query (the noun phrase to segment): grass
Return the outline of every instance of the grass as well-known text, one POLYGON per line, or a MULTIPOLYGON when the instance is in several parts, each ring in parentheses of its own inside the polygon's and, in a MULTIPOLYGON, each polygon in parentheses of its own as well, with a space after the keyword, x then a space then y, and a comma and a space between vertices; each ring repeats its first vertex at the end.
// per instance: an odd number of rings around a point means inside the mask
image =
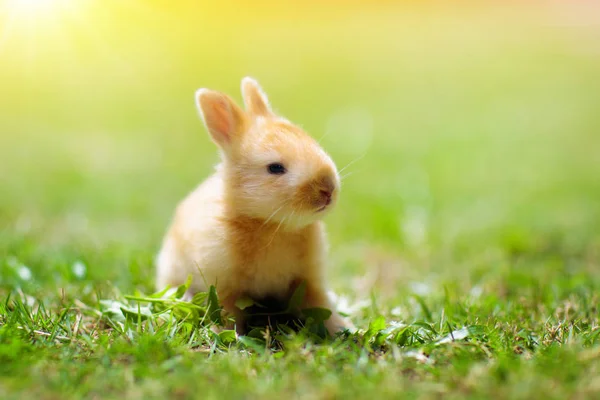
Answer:
POLYGON ((598 12, 592 5, 474 5, 457 7, 409 4, 334 7, 271 5, 269 12, 237 6, 236 13, 181 2, 178 6, 91 2, 78 19, 69 14, 43 22, 45 29, 33 33, 15 23, 2 45, 0 125, 0 398, 278 398, 285 396, 304 398, 594 398, 600 393, 600 178, 600 127, 599 24, 588 16, 598 12), (170 311, 132 299, 153 293, 153 260, 176 202, 207 175, 218 158, 193 108, 192 94, 200 85, 225 90, 238 100, 238 83, 243 75, 256 75, 279 111, 314 134, 342 168, 348 164, 340 204, 327 220, 331 246, 329 277, 342 309, 360 330, 324 340, 315 324, 297 332, 270 330, 241 339, 212 333, 211 305, 198 300, 197 308, 169 298, 170 311))

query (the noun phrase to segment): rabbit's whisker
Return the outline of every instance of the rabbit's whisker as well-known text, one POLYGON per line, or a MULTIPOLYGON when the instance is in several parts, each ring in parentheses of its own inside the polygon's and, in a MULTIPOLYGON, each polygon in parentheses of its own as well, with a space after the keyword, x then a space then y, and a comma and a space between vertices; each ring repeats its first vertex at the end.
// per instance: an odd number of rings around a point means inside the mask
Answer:
POLYGON ((263 227, 273 218, 275 214, 281 210, 286 204, 285 201, 281 206, 274 211, 263 223, 261 226, 262 227, 263 227))
POLYGON ((282 225, 284 221, 289 217, 287 216, 283 218, 282 218, 279 223, 277 227, 271 236, 270 240, 269 241, 266 246, 263 247, 266 248, 270 246, 274 239, 278 231, 282 225))
POLYGON ((363 153, 363 154, 351 161, 347 164, 340 170, 339 170, 338 174, 340 174, 349 167, 358 161, 365 157, 366 153, 363 153))
POLYGON ((358 171, 351 171, 341 176, 340 177, 340 181, 342 181, 346 179, 348 177, 352 175, 358 171))

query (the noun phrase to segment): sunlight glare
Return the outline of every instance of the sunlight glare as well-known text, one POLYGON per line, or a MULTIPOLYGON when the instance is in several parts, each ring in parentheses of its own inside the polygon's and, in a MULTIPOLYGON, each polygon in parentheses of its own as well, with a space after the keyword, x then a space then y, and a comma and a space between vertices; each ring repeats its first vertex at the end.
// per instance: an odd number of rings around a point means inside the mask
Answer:
POLYGON ((8 6, 9 10, 17 12, 31 12, 35 13, 47 11, 61 1, 59 0, 8 0, 8 6))
POLYGON ((22 21, 34 21, 37 23, 58 18, 63 14, 74 8, 81 9, 83 1, 79 0, 6 0, 4 9, 6 10, 9 17, 13 22, 18 24, 22 21))

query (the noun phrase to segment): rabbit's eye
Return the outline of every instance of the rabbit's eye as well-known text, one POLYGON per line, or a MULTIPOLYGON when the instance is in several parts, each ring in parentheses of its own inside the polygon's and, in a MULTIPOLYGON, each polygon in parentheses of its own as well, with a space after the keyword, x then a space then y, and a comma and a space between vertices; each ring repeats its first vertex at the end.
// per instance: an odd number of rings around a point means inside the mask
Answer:
POLYGON ((267 169, 270 174, 279 175, 285 174, 286 170, 282 163, 272 163, 267 166, 267 169))

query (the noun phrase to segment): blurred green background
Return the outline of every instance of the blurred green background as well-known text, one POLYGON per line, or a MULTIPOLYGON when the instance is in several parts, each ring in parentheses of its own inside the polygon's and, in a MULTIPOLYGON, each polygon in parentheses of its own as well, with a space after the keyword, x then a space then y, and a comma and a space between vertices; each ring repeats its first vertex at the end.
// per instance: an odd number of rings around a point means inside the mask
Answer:
POLYGON ((239 100, 239 82, 246 74, 259 79, 276 110, 315 135, 341 168, 349 164, 339 207, 327 220, 331 241, 331 278, 335 289, 362 297, 372 288, 395 295, 406 290, 435 290, 438 278, 468 290, 496 271, 523 268, 513 257, 526 253, 547 257, 534 283, 543 284, 578 272, 596 280, 600 249, 600 8, 591 2, 376 2, 218 2, 218 6, 200 2, 56 0, 25 7, 16 0, 8 0, 0 9, 0 260, 0 287, 27 286, 31 291, 56 287, 77 279, 70 266, 79 261, 87 267, 84 280, 113 283, 123 290, 153 289, 152 260, 177 202, 210 172, 218 157, 196 113, 193 94, 199 86, 222 90, 239 100), (28 279, 19 274, 19 265, 26 265, 33 275, 28 279), (582 260, 573 268, 570 259, 582 260))

